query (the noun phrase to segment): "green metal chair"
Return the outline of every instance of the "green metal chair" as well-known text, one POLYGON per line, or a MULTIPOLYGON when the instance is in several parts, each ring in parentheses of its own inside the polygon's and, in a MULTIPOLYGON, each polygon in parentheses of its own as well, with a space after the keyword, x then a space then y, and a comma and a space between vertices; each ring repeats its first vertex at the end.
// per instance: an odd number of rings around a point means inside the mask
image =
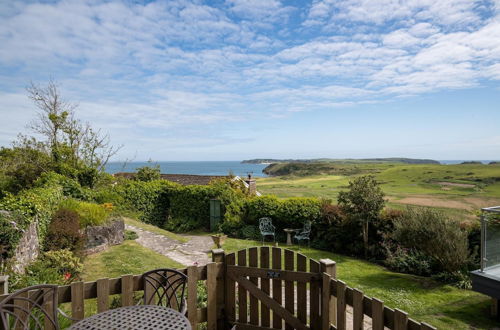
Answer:
POLYGON ((259 228, 261 233, 262 239, 262 244, 264 244, 265 238, 267 236, 272 236, 273 238, 273 242, 275 242, 275 226, 272 225, 272 221, 270 217, 259 218, 259 228))
POLYGON ((296 232, 296 234, 292 237, 298 242, 296 243, 300 245, 300 241, 307 240, 308 242, 308 247, 310 244, 311 222, 310 221, 307 221, 302 229, 297 229, 296 232))

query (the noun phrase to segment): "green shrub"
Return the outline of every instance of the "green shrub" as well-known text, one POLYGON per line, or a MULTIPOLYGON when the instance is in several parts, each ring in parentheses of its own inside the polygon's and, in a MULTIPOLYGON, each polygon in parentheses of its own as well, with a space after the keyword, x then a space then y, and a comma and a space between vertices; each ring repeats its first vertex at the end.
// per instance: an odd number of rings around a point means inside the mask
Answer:
POLYGON ((62 208, 58 210, 54 215, 48 230, 47 238, 45 242, 45 250, 55 250, 68 249, 78 255, 80 254, 84 247, 85 241, 85 236, 80 231, 80 217, 76 211, 62 208))
POLYGON ((44 253, 35 261, 26 267, 24 274, 12 274, 12 284, 14 290, 38 284, 51 284, 64 285, 80 279, 80 275, 83 269, 83 265, 80 259, 74 255, 70 250, 59 250, 57 251, 49 251, 44 253))
POLYGON ((389 268, 395 271, 404 273, 408 273, 423 276, 430 276, 432 273, 432 258, 417 250, 413 249, 408 249, 397 247, 394 251, 389 253, 384 263, 389 268))
POLYGON ((79 215, 80 219, 80 227, 83 228, 90 226, 97 226, 102 225, 106 222, 111 212, 101 205, 87 202, 79 201, 72 199, 65 199, 60 205, 61 208, 67 209, 75 212, 79 215))
POLYGON ((395 228, 391 238, 405 248, 417 250, 432 258, 436 263, 438 267, 437 271, 443 271, 451 273, 465 269, 470 261, 470 257, 468 249, 467 232, 461 229, 457 223, 448 219, 442 212, 426 208, 419 208, 411 207, 406 210, 401 217, 394 221, 395 228))
POLYGON ((242 237, 246 239, 250 239, 257 240, 261 238, 261 236, 260 231, 258 227, 253 225, 245 225, 241 230, 241 237, 242 237))
POLYGON ((135 240, 140 237, 138 235, 135 231, 130 230, 126 230, 124 234, 124 239, 127 240, 135 240))
POLYGON ((158 180, 160 179, 161 169, 160 171, 160 167, 157 163, 154 167, 146 166, 138 168, 135 175, 135 180, 147 182, 151 181, 158 180))
POLYGON ((36 219, 38 222, 38 233, 41 244, 44 241, 47 231, 48 226, 54 213, 63 197, 62 191, 62 187, 50 187, 46 188, 34 188, 29 190, 23 191, 16 196, 9 194, 0 201, 0 210, 14 211, 26 218, 19 229, 25 229, 36 219))
POLYGON ((17 212, 12 212, 0 211, 0 259, 4 260, 8 258, 12 257, 16 247, 19 241, 22 236, 22 232, 19 228, 27 228, 26 224, 27 220, 25 216, 17 212))
POLYGON ((64 196, 85 200, 88 199, 91 193, 88 189, 83 188, 76 180, 62 175, 54 172, 48 172, 43 174, 37 179, 35 183, 35 187, 62 187, 62 191, 64 196))

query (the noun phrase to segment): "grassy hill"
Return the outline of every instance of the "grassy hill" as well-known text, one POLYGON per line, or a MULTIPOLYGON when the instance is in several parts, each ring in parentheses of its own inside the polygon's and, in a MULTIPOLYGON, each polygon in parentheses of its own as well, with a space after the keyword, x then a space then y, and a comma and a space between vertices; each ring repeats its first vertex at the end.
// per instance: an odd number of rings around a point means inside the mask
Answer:
POLYGON ((391 207, 400 208, 406 205, 415 205, 439 208, 463 218, 472 218, 475 212, 482 207, 494 205, 500 205, 500 165, 469 164, 459 165, 443 165, 431 164, 419 165, 396 163, 362 163, 350 164, 328 163, 318 163, 314 164, 276 164, 273 168, 273 173, 280 176, 258 179, 258 190, 265 194, 274 194, 280 197, 289 197, 314 196, 332 199, 336 199, 339 191, 345 189, 350 179, 358 175, 373 174, 380 181, 389 201, 391 207))

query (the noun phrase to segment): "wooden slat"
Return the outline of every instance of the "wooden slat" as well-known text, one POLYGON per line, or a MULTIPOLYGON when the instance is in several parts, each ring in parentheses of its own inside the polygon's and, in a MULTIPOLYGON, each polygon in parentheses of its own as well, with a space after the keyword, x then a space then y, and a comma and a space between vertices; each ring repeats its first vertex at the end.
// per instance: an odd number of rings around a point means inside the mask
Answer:
POLYGON ((224 250, 220 249, 215 249, 217 250, 212 250, 212 261, 217 262, 217 329, 224 329, 224 315, 222 312, 224 308, 225 296, 225 254, 224 250))
MULTIPOLYGON (((265 270, 269 268, 270 264, 270 258, 269 247, 260 247, 260 268, 265 270)), ((264 304, 260 302, 261 318, 261 323, 262 327, 270 327, 270 311, 268 307, 264 304)), ((261 290, 268 295, 270 294, 270 280, 265 278, 260 278, 261 286, 261 290)))
POLYGON ((337 330, 345 330, 346 328, 346 284, 342 281, 338 280, 337 283, 337 330))
POLYGON ((188 318, 190 322, 193 329, 197 328, 198 317, 197 312, 197 290, 198 272, 198 268, 195 266, 191 266, 187 268, 187 273, 188 279, 187 288, 188 292, 187 305, 188 318))
POLYGON ((321 303, 322 308, 321 315, 322 329, 325 330, 329 330, 330 326, 330 300, 331 296, 330 291, 330 275, 326 273, 323 273, 322 290, 322 295, 321 293, 322 301, 322 305, 321 303))
MULTIPOLYGON (((320 294, 319 285, 318 281, 311 281, 310 288, 310 309, 311 329, 318 329, 321 327, 320 316, 319 318, 320 312, 320 294)), ((320 264, 316 261, 310 258, 310 272, 319 274, 320 270, 320 264)))
POLYGON ((382 301, 375 298, 372 298, 372 316, 371 314, 372 322, 372 329, 375 330, 384 330, 384 304, 382 301))
MULTIPOLYGON (((305 324, 307 323, 307 286, 305 282, 297 282, 297 315, 299 319, 305 324)), ((307 257, 301 254, 297 254, 297 271, 307 272, 307 257)))
MULTIPOLYGON (((285 281, 285 307, 291 314, 295 314, 295 298, 294 281, 285 281)), ((293 251, 286 249, 285 252, 285 270, 294 271, 294 260, 295 254, 293 251)), ((285 325, 286 330, 293 330, 292 326, 288 324, 285 325)))
MULTIPOLYGON (((281 306, 282 302, 282 283, 280 279, 272 279, 272 296, 275 302, 281 306)), ((272 265, 273 269, 277 269, 278 270, 282 268, 282 256, 281 249, 273 246, 272 251, 272 265)), ((278 329, 282 329, 282 319, 279 314, 273 309, 273 328, 278 329)))
MULTIPOLYGON (((228 276, 226 279, 226 315, 228 322, 234 322, 236 318, 235 315, 235 282, 228 276)), ((226 256, 226 263, 228 267, 235 264, 235 254, 231 253, 226 256)))
MULTIPOLYGON (((254 295, 265 304, 273 311, 273 315, 275 314, 285 321, 290 324, 296 329, 304 330, 308 330, 307 326, 305 325, 293 315, 288 311, 279 303, 264 293, 256 286, 246 278, 241 276, 237 278, 239 285, 244 287, 250 294, 254 295)), ((230 276, 235 276, 231 274, 230 276)))
POLYGON ((436 328, 426 323, 421 323, 421 330, 436 330, 436 328))
POLYGON ((54 311, 54 303, 53 305, 54 294, 57 295, 57 290, 55 293, 51 290, 46 290, 48 291, 44 291, 43 298, 43 306, 44 310, 48 313, 49 317, 45 316, 44 317, 44 330, 54 330, 55 328, 53 322, 58 323, 57 315, 57 311, 54 311))
POLYGON ((364 319, 363 303, 364 293, 356 289, 354 289, 353 294, 353 329, 356 330, 362 330, 363 328, 363 317, 364 319))
POLYGON ((216 330, 217 328, 217 274, 217 270, 216 263, 207 263, 207 278, 206 282, 207 286, 207 329, 210 330, 216 330))
MULTIPOLYGON (((250 298, 250 323, 254 325, 258 325, 259 323, 259 302, 257 298, 251 295, 250 298)), ((257 268, 258 266, 258 247, 254 247, 249 249, 249 266, 257 268)), ((258 285, 258 278, 256 277, 250 277, 250 281, 256 285, 257 287, 258 285)))
POLYGON ((133 289, 133 275, 123 275, 121 278, 121 298, 122 306, 132 306, 134 303, 133 298, 134 294, 133 289))
POLYGON ((280 280, 285 281, 309 282, 313 280, 317 282, 321 281, 321 275, 319 272, 315 273, 302 272, 277 269, 273 266, 273 268, 269 269, 264 269, 241 266, 229 266, 228 264, 227 270, 236 275, 243 276, 243 275, 271 279, 276 278, 269 274, 269 271, 273 271, 270 273, 279 273, 280 280))
POLYGON ((71 317, 76 320, 71 321, 74 323, 84 318, 84 282, 75 282, 71 284, 71 317))
POLYGON ((105 278, 97 280, 97 309, 98 313, 100 313, 108 310, 109 308, 109 280, 108 278, 105 278))
POLYGON ((408 319, 408 314, 398 309, 395 309, 394 314, 394 330, 405 330, 407 329, 408 319))
MULTIPOLYGON (((247 323, 248 308, 247 304, 248 296, 246 290, 240 285, 238 285, 238 321, 242 323, 247 323)), ((246 266, 247 262, 247 255, 246 250, 242 250, 238 251, 238 265, 245 266, 246 266)))

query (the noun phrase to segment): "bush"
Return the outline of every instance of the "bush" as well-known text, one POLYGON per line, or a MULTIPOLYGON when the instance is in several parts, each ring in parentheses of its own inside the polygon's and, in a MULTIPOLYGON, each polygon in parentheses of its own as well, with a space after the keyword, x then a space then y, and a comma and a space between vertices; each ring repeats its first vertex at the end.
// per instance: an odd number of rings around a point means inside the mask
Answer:
POLYGON ((25 274, 12 274, 12 284, 14 290, 38 284, 50 284, 65 285, 80 279, 80 275, 82 271, 83 266, 79 258, 75 256, 70 250, 59 250, 57 251, 49 251, 44 253, 35 261, 26 267, 25 274))
POLYGON ((17 212, 0 211, 0 259, 4 260, 13 256, 16 247, 19 241, 22 236, 22 230, 19 229, 28 227, 24 224, 28 221, 25 216, 17 212))
POLYGON ((124 239, 127 240, 135 240, 140 237, 138 235, 135 231, 130 230, 126 230, 124 234, 124 239))
POLYGON ((257 226, 249 225, 245 225, 241 230, 241 237, 246 239, 259 240, 261 237, 260 231, 258 227, 257 226))
POLYGON ((150 181, 159 180, 161 172, 160 167, 159 165, 153 166, 155 167, 146 166, 138 168, 136 172, 135 179, 139 181, 149 182, 150 181))
POLYGON ((441 212, 435 210, 424 208, 408 208, 406 212, 394 222, 395 229, 392 235, 393 239, 405 248, 417 250, 432 258, 436 263, 438 267, 437 271, 443 271, 451 273, 465 269, 470 260, 467 237, 467 232, 459 227, 458 223, 451 221, 441 212))
POLYGON ((106 222, 111 212, 102 205, 70 199, 65 199, 60 205, 60 207, 69 210, 76 212, 80 218, 80 227, 83 228, 90 226, 97 226, 102 225, 106 222))
POLYGON ((18 228, 24 230, 36 219, 38 222, 38 233, 40 242, 43 243, 53 214, 63 197, 62 191, 62 187, 52 187, 48 188, 35 188, 24 191, 15 196, 9 194, 0 201, 0 210, 14 211, 26 219, 20 224, 23 226, 18 228))
POLYGON ((45 250, 56 250, 67 249, 78 255, 80 254, 84 247, 85 241, 85 236, 80 231, 80 217, 76 211, 62 208, 58 210, 54 215, 48 230, 47 238, 45 242, 45 250))
POLYGON ((423 276, 430 276, 432 273, 432 258, 414 249, 406 249, 399 247, 397 247, 394 252, 389 252, 384 264, 389 268, 397 272, 408 273, 423 276))
POLYGON ((43 174, 37 179, 35 183, 35 187, 62 187, 62 191, 64 196, 80 199, 88 199, 91 192, 80 185, 79 182, 73 179, 54 172, 48 172, 43 174))

